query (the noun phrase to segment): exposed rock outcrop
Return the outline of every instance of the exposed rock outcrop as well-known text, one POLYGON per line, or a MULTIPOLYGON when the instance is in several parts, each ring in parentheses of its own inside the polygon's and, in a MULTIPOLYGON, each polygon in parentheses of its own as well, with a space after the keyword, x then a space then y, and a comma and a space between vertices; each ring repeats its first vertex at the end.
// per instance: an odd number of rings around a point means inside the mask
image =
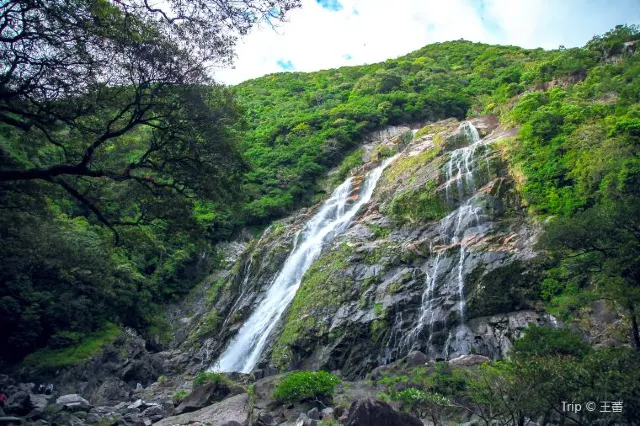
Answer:
POLYGON ((349 409, 349 415, 346 424, 346 426, 421 426, 423 425, 422 421, 406 413, 396 411, 387 403, 369 398, 363 398, 353 403, 349 409))
MULTIPOLYGON (((537 293, 537 269, 533 247, 539 232, 539 226, 528 221, 509 170, 495 145, 512 137, 516 132, 500 128, 495 117, 487 116, 460 123, 453 119, 434 123, 420 130, 414 138, 409 128, 392 128, 370 138, 365 160, 379 160, 379 152, 397 150, 403 152, 384 172, 369 204, 361 209, 355 222, 329 246, 307 272, 297 293, 282 322, 273 334, 273 345, 263 355, 263 359, 283 368, 339 370, 346 378, 360 378, 377 366, 402 358, 412 351, 420 351, 430 359, 450 359, 473 352, 491 359, 502 358, 528 322, 547 323, 548 319, 530 310, 537 293)), ((273 225, 240 256, 225 284, 225 291, 215 304, 223 331, 214 339, 205 339, 199 352, 203 361, 213 361, 261 297, 287 256, 296 234, 314 211, 303 209, 299 214, 273 225)), ((366 163, 355 175, 372 167, 366 163)))
POLYGON ((190 425, 204 424, 212 426, 222 426, 232 422, 237 422, 242 425, 248 421, 249 411, 249 398, 247 394, 241 394, 229 398, 217 403, 196 411, 171 417, 166 418, 155 424, 158 426, 167 426, 190 425))

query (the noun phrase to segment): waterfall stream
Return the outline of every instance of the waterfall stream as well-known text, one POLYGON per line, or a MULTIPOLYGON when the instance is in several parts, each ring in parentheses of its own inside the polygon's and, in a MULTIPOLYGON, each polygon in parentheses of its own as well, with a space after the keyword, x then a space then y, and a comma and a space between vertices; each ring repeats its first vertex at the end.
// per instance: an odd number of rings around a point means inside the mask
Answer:
POLYGON ((435 254, 427 263, 423 269, 426 275, 426 285, 423 292, 419 316, 415 325, 401 340, 397 349, 388 351, 397 355, 422 347, 419 339, 425 330, 429 334, 426 344, 426 351, 433 355, 440 353, 445 358, 449 358, 452 352, 459 354, 469 350, 463 346, 468 329, 465 324, 466 299, 464 294, 465 284, 465 260, 468 254, 467 249, 469 237, 487 232, 486 215, 476 193, 479 186, 485 184, 491 175, 485 142, 480 137, 476 128, 470 122, 463 122, 460 127, 460 132, 466 136, 469 144, 451 152, 443 168, 445 198, 449 205, 457 205, 457 208, 440 221, 438 235, 430 245, 430 251, 435 254), (442 312, 435 313, 438 308, 436 298, 448 298, 456 300, 456 308, 458 315, 458 322, 455 333, 450 330, 443 347, 439 351, 432 342, 435 322, 442 319, 442 312), (442 270, 441 264, 444 252, 453 246, 458 246, 457 263, 448 272, 442 270), (486 163, 486 178, 478 176, 482 168, 481 163, 486 163), (443 286, 438 287, 439 280, 446 280, 443 286), (454 343, 457 347, 457 351, 450 351, 454 343))
POLYGON ((334 190, 330 198, 326 200, 318 212, 310 219, 296 239, 294 247, 264 296, 213 367, 213 371, 251 373, 268 343, 270 335, 278 323, 282 315, 295 296, 304 274, 321 252, 323 247, 348 228, 359 209, 370 200, 376 185, 385 167, 397 157, 394 156, 385 160, 381 165, 368 172, 355 201, 351 199, 352 187, 352 177, 348 179, 334 190))

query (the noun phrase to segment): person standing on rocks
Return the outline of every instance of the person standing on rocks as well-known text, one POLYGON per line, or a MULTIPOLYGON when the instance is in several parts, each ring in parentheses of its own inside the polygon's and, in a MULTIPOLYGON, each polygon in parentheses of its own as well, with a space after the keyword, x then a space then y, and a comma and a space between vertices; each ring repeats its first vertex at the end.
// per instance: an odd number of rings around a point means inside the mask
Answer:
POLYGON ((4 391, 0 391, 0 408, 4 408, 5 405, 8 398, 4 391))

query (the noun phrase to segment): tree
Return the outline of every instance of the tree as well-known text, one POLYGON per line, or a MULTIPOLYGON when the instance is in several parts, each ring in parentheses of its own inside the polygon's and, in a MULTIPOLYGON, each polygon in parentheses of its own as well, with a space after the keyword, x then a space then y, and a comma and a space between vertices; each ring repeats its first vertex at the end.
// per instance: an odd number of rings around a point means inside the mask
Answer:
POLYGON ((214 84, 207 72, 212 65, 231 62, 235 39, 258 23, 280 21, 298 0, 171 0, 160 2, 145 0, 9 0, 0 5, 0 258, 0 310, 6 323, 0 332, 0 359, 13 361, 38 348, 74 344, 109 321, 151 333, 159 320, 158 305, 188 291, 212 253, 211 242, 228 236, 233 227, 240 178, 246 167, 237 149, 241 112, 230 89, 214 84))
POLYGON ((69 2, 40 0, 13 0, 0 5, 0 33, 2 73, 0 77, 0 120, 7 138, 1 144, 0 179, 2 192, 14 190, 13 183, 34 180, 61 188, 78 203, 83 205, 118 238, 117 226, 139 224, 158 215, 158 210, 146 205, 146 199, 177 195, 213 199, 227 192, 242 165, 234 146, 233 133, 229 128, 239 119, 239 112, 228 92, 220 87, 203 88, 203 84, 210 83, 207 66, 231 61, 235 39, 257 23, 281 19, 299 0, 251 0, 242 2, 210 0, 185 1, 173 0, 155 6, 147 0, 137 1, 78 0, 69 2), (142 202, 127 212, 119 203, 122 184, 142 202))
POLYGON ((541 245, 561 261, 570 272, 569 279, 577 279, 581 285, 594 287, 601 296, 615 302, 629 313, 630 335, 633 346, 640 352, 640 332, 638 324, 638 307, 640 302, 640 208, 635 195, 627 195, 615 200, 605 201, 570 218, 558 218, 549 225, 546 232, 541 239, 541 245))

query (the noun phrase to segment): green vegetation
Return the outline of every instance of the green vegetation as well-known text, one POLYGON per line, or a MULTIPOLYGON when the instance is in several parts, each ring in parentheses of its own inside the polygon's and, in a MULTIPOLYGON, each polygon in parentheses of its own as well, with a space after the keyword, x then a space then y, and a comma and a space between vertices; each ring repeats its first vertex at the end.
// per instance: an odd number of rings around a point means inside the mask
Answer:
POLYGON ((394 392, 391 396, 392 399, 400 402, 403 409, 415 415, 419 418, 424 418, 429 417, 435 425, 439 424, 441 417, 446 413, 448 408, 454 407, 449 399, 437 393, 427 393, 419 389, 413 388, 408 388, 398 392, 394 392))
POLYGON ((330 399, 333 394, 335 387, 341 382, 339 378, 330 373, 323 371, 313 372, 300 371, 289 373, 274 389, 273 397, 278 401, 285 402, 295 402, 307 399, 316 399, 325 400, 330 399))
POLYGON ((272 358, 277 366, 282 367, 288 366, 292 360, 291 346, 301 347, 302 339, 307 339, 306 333, 312 330, 314 334, 319 335, 327 331, 328 324, 321 320, 323 315, 331 314, 331 308, 337 308, 345 296, 351 281, 337 273, 348 265, 348 257, 352 250, 348 245, 344 244, 324 254, 312 264, 303 277, 302 282, 284 320, 285 326, 278 340, 274 345, 272 358))
POLYGON ((332 176, 332 183, 336 186, 344 181, 347 177, 350 171, 363 164, 364 149, 358 148, 346 156, 345 156, 337 170, 336 176, 332 176))
POLYGON ((204 315, 200 323, 200 327, 198 330, 198 337, 204 337, 210 335, 216 331, 221 321, 221 319, 216 309, 212 309, 205 315, 204 315))
POLYGON ((230 382, 228 378, 224 375, 219 373, 205 371, 201 371, 203 372, 198 373, 193 382, 193 387, 199 387, 211 383, 215 383, 221 385, 226 385, 230 382))
MULTIPOLYGON (((121 329, 117 326, 113 324, 107 324, 105 328, 99 331, 94 332, 85 337, 77 336, 79 341, 74 338, 72 343, 64 342, 59 349, 40 349, 28 355, 24 360, 24 365, 28 367, 54 371, 62 367, 76 365, 99 353, 105 345, 112 343, 121 334, 121 329)), ((71 333, 62 333, 67 336, 71 333)))
MULTIPOLYGON (((411 177, 415 171, 426 166, 429 163, 436 158, 441 151, 439 148, 430 148, 425 150, 417 155, 399 158, 386 169, 383 178, 383 182, 388 183, 386 184, 397 182, 397 180, 401 178, 411 181, 411 177)), ((434 172, 436 169, 434 166, 434 172)))
POLYGON ((546 90, 528 93, 519 98, 511 110, 504 111, 503 120, 520 124, 519 146, 513 154, 512 162, 522 173, 522 193, 532 213, 551 218, 539 246, 549 255, 541 291, 552 312, 568 321, 579 316, 581 308, 592 299, 604 298, 612 300, 616 308, 626 311, 633 345, 640 351, 640 334, 638 330, 638 306, 640 302, 640 232, 640 191, 640 55, 625 53, 615 60, 602 60, 622 51, 622 40, 631 41, 640 39, 640 29, 620 26, 603 36, 594 38, 585 48, 554 52, 552 60, 540 65, 538 72, 541 77, 550 73, 555 79, 564 73, 567 83, 546 90))
POLYGON ((436 191, 437 184, 431 179, 420 188, 407 190, 395 196, 391 202, 388 211, 389 216, 400 221, 407 221, 413 223, 440 219, 445 216, 449 210, 446 203, 436 191))
POLYGON ((185 390, 178 390, 173 394, 172 398, 174 405, 178 405, 183 399, 189 395, 189 392, 185 390))
POLYGON ((566 328, 554 328, 542 327, 531 325, 526 329, 524 337, 516 341, 511 352, 511 357, 518 359, 530 359, 540 357, 563 356, 567 357, 582 358, 588 353, 590 349, 588 344, 584 341, 580 335, 566 328))
POLYGON ((586 424, 594 424, 602 418, 599 408, 593 412, 569 413, 558 408, 562 406, 562 401, 623 401, 623 411, 611 414, 608 420, 615 424, 636 424, 640 419, 640 398, 637 393, 637 384, 640 377, 640 360, 635 352, 628 348, 607 348, 593 349, 576 334, 566 329, 556 329, 541 327, 532 327, 516 343, 510 360, 486 363, 473 368, 453 368, 445 363, 436 363, 435 367, 423 366, 408 368, 400 366, 383 372, 384 376, 376 382, 385 388, 382 398, 400 401, 403 409, 424 417, 428 416, 437 424, 436 418, 461 419, 473 412, 487 425, 493 422, 517 424, 528 418, 544 419, 543 424, 550 424, 582 422, 586 424))
POLYGON ((122 2, 82 0, 71 2, 41 2, 35 5, 11 0, 0 18, 2 30, 11 35, 0 40, 3 53, 0 110, 0 311, 5 325, 0 329, 0 359, 13 363, 39 348, 55 349, 65 345, 71 354, 78 343, 111 321, 151 335, 159 331, 161 306, 188 293, 189 289, 216 265, 213 243, 229 237, 243 218, 234 216, 246 163, 238 149, 244 115, 231 90, 212 83, 202 63, 220 63, 232 58, 234 41, 260 19, 279 20, 298 3, 290 0, 250 0, 241 4, 204 0, 195 8, 168 2, 157 8, 133 7, 122 2), (182 19, 167 21, 158 17, 178 15, 182 19))

